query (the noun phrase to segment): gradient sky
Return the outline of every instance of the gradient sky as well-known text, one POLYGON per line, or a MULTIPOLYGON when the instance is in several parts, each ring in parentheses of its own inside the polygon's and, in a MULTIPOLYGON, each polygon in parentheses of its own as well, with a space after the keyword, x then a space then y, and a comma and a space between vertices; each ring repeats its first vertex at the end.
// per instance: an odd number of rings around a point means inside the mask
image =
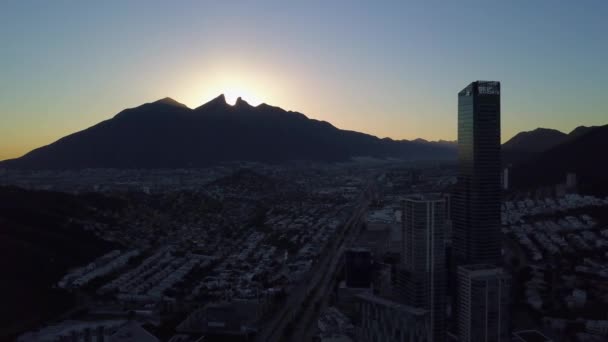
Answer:
POLYGON ((608 1, 408 1, 273 1, 44 1, 10 0, 0 3, 0 159, 20 156, 30 150, 114 116, 118 111, 169 96, 193 108, 224 92, 230 97, 240 95, 253 104, 265 102, 333 123, 337 127, 398 139, 456 139, 457 92, 475 79, 502 81, 502 112, 503 142, 519 131, 545 127, 569 131, 579 125, 608 124, 608 1))

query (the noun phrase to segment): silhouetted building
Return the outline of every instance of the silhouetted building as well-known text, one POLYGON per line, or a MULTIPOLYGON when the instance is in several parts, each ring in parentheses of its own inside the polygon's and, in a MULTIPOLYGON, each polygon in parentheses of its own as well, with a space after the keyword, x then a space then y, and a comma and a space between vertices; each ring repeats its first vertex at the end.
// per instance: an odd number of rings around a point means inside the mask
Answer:
POLYGON ((479 264, 460 266, 458 270, 458 334, 460 342, 503 342, 510 341, 509 334, 509 304, 510 278, 503 270, 492 265, 479 264))
POLYGON ((352 248, 345 251, 346 279, 346 286, 353 288, 370 288, 372 281, 372 254, 370 250, 363 248, 352 248))
POLYGON ((384 341, 407 342, 431 342, 429 316, 426 310, 405 305, 385 299, 369 294, 362 294, 357 297, 358 300, 360 327, 358 331, 358 340, 365 341, 384 341))
POLYGON ((399 281, 402 295, 406 304, 427 310, 429 314, 433 341, 441 342, 446 340, 446 331, 445 317, 446 309, 446 278, 447 274, 445 255, 445 227, 446 222, 444 198, 438 194, 413 195, 404 200, 402 216, 403 234, 403 246, 402 250, 403 268, 399 281))
POLYGON ((501 258, 501 233, 500 229, 501 219, 501 167, 500 116, 500 83, 491 81, 476 81, 469 85, 459 93, 458 110, 458 146, 459 172, 457 188, 454 195, 453 220, 453 242, 454 254, 458 264, 475 264, 479 263, 500 264, 501 258))
POLYGON ((509 180, 509 168, 507 167, 508 168, 504 168, 502 176, 502 188, 505 190, 509 190, 510 183, 509 180))
POLYGON ((567 173, 566 180, 566 186, 567 190, 571 192, 576 190, 578 184, 577 181, 577 177, 575 173, 567 173))
POLYGON ((393 281, 392 277, 393 265, 385 263, 375 263, 374 266, 375 274, 373 278, 373 293, 379 296, 387 298, 393 296, 393 281))
MULTIPOLYGON (((453 233, 452 209, 453 207, 453 198, 452 194, 448 193, 444 193, 443 195, 445 203, 445 215, 446 219, 444 236, 446 241, 446 248, 451 248, 451 244, 453 233)), ((446 255, 446 260, 449 260, 447 253, 446 255)))
POLYGON ((554 342, 554 340, 546 336, 539 331, 535 330, 521 330, 523 331, 513 332, 513 342, 554 342))
POLYGON ((445 203, 445 216, 446 220, 451 220, 452 218, 452 195, 449 193, 444 193, 443 196, 445 203))
POLYGON ((421 170, 415 169, 414 169, 410 171, 410 180, 412 184, 419 184, 422 178, 422 174, 421 170))

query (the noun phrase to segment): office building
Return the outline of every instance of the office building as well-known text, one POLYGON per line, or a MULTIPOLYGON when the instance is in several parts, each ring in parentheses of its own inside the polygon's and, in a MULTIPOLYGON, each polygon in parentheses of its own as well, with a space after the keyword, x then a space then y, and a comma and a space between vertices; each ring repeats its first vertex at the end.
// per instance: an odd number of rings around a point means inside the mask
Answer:
POLYGON ((492 265, 478 264, 480 265, 467 265, 458 267, 458 334, 460 342, 504 342, 509 341, 509 304, 510 278, 502 269, 492 265))
POLYGON ((554 340, 548 337, 541 332, 537 330, 521 330, 523 331, 513 332, 513 342, 554 342, 554 340))
POLYGON ((403 241, 402 253, 403 269, 398 271, 400 291, 405 304, 424 309, 429 312, 433 341, 440 342, 445 341, 446 335, 445 313, 446 309, 446 280, 447 272, 445 256, 445 249, 446 207, 444 197, 438 194, 411 195, 404 200, 402 213, 403 241))
POLYGON ((372 264, 372 254, 370 250, 365 248, 352 248, 345 251, 346 286, 352 288, 370 288, 371 286, 373 273, 372 264))
POLYGON ((360 327, 357 333, 358 340, 363 341, 383 341, 406 342, 431 342, 429 315, 426 310, 405 305, 369 294, 362 294, 357 296, 359 309, 357 310, 360 316, 360 327))
POLYGON ((500 83, 492 81, 475 81, 458 93, 458 148, 459 170, 457 188, 454 194, 453 221, 453 241, 454 255, 459 265, 485 263, 496 265, 501 264, 501 234, 500 230, 501 200, 501 152, 500 129, 500 83))

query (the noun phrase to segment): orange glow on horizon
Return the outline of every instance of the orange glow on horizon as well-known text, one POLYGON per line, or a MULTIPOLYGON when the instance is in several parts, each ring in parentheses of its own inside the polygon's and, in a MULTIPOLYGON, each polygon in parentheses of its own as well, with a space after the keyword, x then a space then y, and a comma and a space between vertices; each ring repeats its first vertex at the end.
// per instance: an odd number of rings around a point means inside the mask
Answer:
POLYGON ((274 73, 268 72, 266 67, 254 65, 243 65, 239 62, 232 63, 226 61, 218 64, 199 66, 196 73, 184 69, 180 83, 184 86, 176 94, 183 99, 185 104, 193 109, 215 98, 221 94, 225 96, 226 104, 235 105, 238 96, 251 105, 256 106, 264 102, 273 103, 285 97, 281 85, 286 83, 274 73))
POLYGON ((240 97, 251 105, 256 106, 262 103, 256 95, 252 92, 239 87, 232 87, 227 89, 222 92, 224 95, 227 103, 231 105, 235 104, 238 97, 240 97))

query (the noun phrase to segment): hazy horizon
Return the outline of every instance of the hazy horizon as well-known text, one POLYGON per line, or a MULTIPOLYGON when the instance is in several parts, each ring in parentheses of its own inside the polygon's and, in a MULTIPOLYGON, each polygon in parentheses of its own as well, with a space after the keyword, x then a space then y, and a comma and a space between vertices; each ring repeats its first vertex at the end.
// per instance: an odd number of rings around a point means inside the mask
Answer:
POLYGON ((109 118, 122 110, 169 96, 193 109, 224 92, 230 102, 238 95, 254 105, 264 102, 332 123, 336 127, 394 139, 456 140, 457 92, 474 80, 497 80, 502 82, 502 142, 518 133, 542 127, 568 132, 580 125, 606 125, 605 81, 608 77, 608 46, 603 43, 608 26, 604 19, 608 12, 608 3, 597 1, 556 5, 551 1, 503 3, 468 1, 453 3, 388 3, 381 6, 363 2, 317 2, 304 4, 213 2, 110 2, 86 4, 60 1, 51 3, 10 2, 0 14, 0 37, 4 43, 0 73, 0 160, 16 157, 109 118))
MULTIPOLYGON (((178 99, 170 96, 144 102, 138 105, 125 108, 124 109, 134 108, 144 104, 162 100, 166 98, 170 98, 186 106, 190 109, 194 109, 222 95, 224 95, 226 103, 233 106, 239 95, 235 98, 231 98, 222 93, 221 93, 198 105, 193 106, 189 106, 178 99)), ((379 138, 389 138, 395 140, 411 140, 422 139, 433 142, 446 141, 456 141, 456 138, 452 139, 444 139, 440 138, 436 139, 426 139, 423 137, 417 137, 409 139, 406 138, 398 139, 391 137, 379 136, 369 132, 361 131, 363 133, 373 135, 379 138)), ((243 99, 252 106, 256 107, 261 104, 265 103, 269 105, 274 105, 271 103, 261 102, 254 102, 243 99)), ((62 138, 60 136, 59 138, 42 145, 32 148, 34 149, 48 145, 53 143, 62 138)), ((10 159, 21 157, 23 154, 19 155, 6 158, 2 158, 0 153, 0 161, 10 159)), ((111 119, 120 112, 117 112, 105 118, 103 118, 102 121, 111 119)), ((507 137, 509 138, 502 137, 503 143, 509 140, 516 134, 521 132, 517 132, 512 136, 507 137)), ((580 125, 567 130, 558 130, 567 134, 580 125)), ((70 135, 91 127, 89 126, 67 134, 65 135, 70 135)), ((538 128, 543 128, 556 129, 549 127, 534 127, 525 131, 531 131, 538 128)), ((294 110, 286 108, 281 108, 285 110, 298 112, 294 110)), ((338 129, 349 130, 348 128, 338 127, 338 129)), ((311 117, 307 115, 308 118, 315 119, 311 117)), ((24 154, 29 152, 32 150, 28 150, 24 154)), ((305 115, 307 113, 301 113, 305 115)))

